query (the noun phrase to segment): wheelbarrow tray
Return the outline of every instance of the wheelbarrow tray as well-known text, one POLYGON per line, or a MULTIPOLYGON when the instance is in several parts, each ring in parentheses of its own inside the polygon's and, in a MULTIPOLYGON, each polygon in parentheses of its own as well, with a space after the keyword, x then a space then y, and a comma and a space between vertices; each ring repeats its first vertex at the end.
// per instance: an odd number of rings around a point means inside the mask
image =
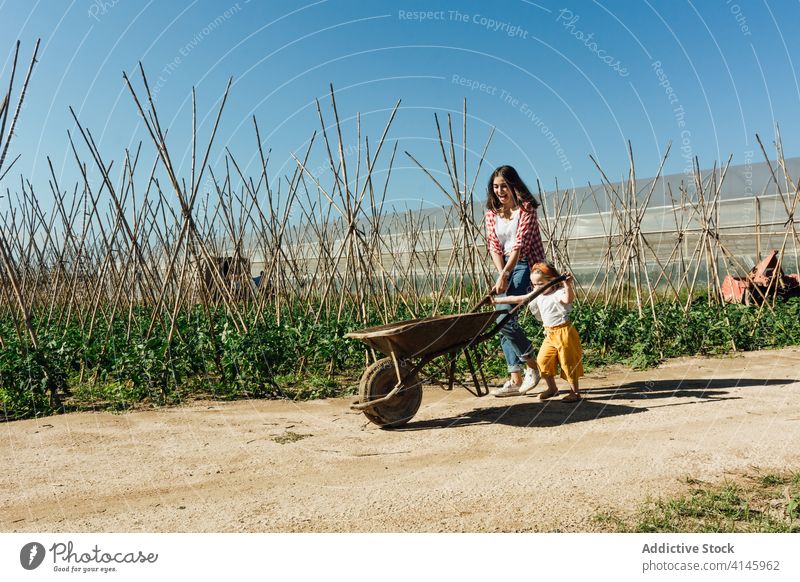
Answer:
POLYGON ((429 317, 368 328, 348 333, 347 337, 357 339, 388 356, 393 355, 398 358, 413 358, 453 351, 470 343, 492 326, 499 313, 494 311, 484 311, 471 313, 429 317))

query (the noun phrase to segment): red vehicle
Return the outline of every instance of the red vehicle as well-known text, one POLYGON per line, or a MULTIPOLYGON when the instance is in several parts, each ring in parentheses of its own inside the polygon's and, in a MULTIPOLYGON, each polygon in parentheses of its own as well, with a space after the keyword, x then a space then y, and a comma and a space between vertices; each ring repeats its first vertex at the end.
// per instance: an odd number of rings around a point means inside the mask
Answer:
POLYGON ((800 294, 800 275, 796 274, 784 275, 779 263, 779 250, 771 250, 763 260, 751 270, 746 277, 726 276, 721 287, 721 292, 724 302, 748 305, 759 302, 770 294, 775 293, 779 296, 787 297, 800 294))

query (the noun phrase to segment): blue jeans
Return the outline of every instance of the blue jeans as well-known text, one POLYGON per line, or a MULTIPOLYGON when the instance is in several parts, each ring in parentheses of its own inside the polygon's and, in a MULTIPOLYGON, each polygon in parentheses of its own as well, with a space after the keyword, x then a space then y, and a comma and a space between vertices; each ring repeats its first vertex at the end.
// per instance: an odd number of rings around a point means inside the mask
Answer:
MULTIPOLYGON (((500 330, 500 344, 506 360, 509 373, 520 372, 525 369, 527 360, 533 357, 533 348, 531 343, 517 321, 517 315, 508 320, 500 330)), ((528 293, 530 285, 530 268, 527 260, 520 259, 511 273, 509 285, 505 295, 510 296, 524 295, 528 293)), ((495 309, 500 313, 497 319, 498 323, 503 316, 516 305, 498 304, 495 309)))

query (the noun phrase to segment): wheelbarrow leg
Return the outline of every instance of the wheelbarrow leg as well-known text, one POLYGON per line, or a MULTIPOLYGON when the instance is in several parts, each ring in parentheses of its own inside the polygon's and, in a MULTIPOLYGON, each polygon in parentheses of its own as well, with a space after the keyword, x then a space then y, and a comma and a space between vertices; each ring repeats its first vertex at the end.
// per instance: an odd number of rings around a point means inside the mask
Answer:
POLYGON ((482 397, 489 394, 489 386, 483 368, 483 358, 479 350, 473 347, 473 351, 472 354, 475 359, 474 367, 480 376, 480 387, 477 392, 477 396, 482 397))
POLYGON ((448 384, 445 389, 448 391, 452 391, 454 386, 455 381, 455 377, 456 365, 457 356, 455 356, 450 359, 448 366, 448 384))
MULTIPOLYGON (((488 386, 482 387, 478 379, 476 372, 476 368, 471 357, 469 348, 464 350, 465 357, 475 388, 475 392, 469 391, 478 397, 488 395, 488 386)), ((485 377, 483 377, 483 372, 480 366, 477 368, 479 369, 485 385, 485 377)))

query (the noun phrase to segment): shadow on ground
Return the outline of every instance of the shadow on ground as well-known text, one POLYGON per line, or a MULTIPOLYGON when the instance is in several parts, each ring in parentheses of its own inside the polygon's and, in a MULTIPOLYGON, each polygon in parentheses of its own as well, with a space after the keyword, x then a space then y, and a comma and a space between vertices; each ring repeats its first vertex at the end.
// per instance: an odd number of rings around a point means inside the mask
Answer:
POLYGON ((644 412, 646 408, 641 408, 595 401, 585 399, 578 403, 563 403, 557 400, 542 402, 537 399, 533 402, 529 401, 517 404, 475 409, 454 417, 410 422, 402 428, 396 429, 402 431, 457 427, 482 424, 501 424, 520 427, 549 427, 610 417, 644 412))
POLYGON ((614 400, 636 400, 674 398, 693 399, 682 402, 658 405, 656 407, 703 403, 740 398, 739 396, 729 396, 728 388, 772 386, 790 384, 798 381, 791 379, 762 379, 732 378, 728 379, 673 379, 632 382, 617 386, 583 389, 585 397, 579 404, 564 403, 556 399, 543 402, 534 397, 518 403, 510 402, 506 405, 475 409, 453 417, 411 422, 396 430, 410 431, 484 424, 502 424, 519 427, 549 427, 610 417, 646 412, 648 407, 609 403, 614 400))
POLYGON ((726 389, 746 387, 758 387, 790 384, 798 381, 791 379, 728 378, 730 379, 684 379, 644 380, 613 386, 589 389, 585 391, 588 397, 595 400, 678 398, 684 397, 706 399, 719 399, 725 397, 728 393, 726 389))

